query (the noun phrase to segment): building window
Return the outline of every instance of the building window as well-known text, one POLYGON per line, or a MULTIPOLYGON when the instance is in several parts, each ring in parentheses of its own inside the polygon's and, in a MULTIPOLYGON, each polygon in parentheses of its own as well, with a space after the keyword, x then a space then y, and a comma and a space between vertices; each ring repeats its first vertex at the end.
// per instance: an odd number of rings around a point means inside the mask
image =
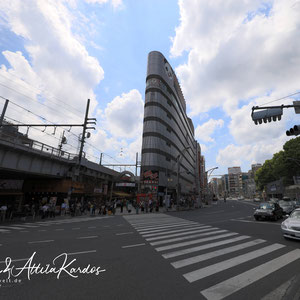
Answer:
POLYGON ((169 147, 171 147, 171 144, 168 142, 166 142, 166 145, 169 147))
POLYGON ((172 116, 168 113, 167 112, 167 117, 170 119, 172 119, 172 116))
POLYGON ((167 100, 168 105, 171 106, 172 106, 172 102, 169 100, 167 100))
POLYGON ((150 92, 150 101, 155 100, 155 92, 150 92))
POLYGON ((168 161, 172 161, 171 160, 170 158, 166 156, 166 160, 168 161))
POLYGON ((167 127, 167 131, 171 133, 172 129, 169 127, 167 127))

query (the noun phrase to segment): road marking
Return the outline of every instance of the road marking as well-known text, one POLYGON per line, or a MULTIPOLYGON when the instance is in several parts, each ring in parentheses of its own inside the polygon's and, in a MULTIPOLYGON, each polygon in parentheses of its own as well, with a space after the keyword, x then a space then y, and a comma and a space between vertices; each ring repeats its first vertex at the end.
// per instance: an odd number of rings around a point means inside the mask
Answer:
POLYGON ((0 229, 0 232, 5 233, 11 232, 8 230, 4 229, 0 229))
POLYGON ((0 229, 11 229, 22 230, 25 228, 14 226, 0 226, 0 229))
MULTIPOLYGON (((29 259, 30 258, 26 258, 22 259, 17 259, 11 260, 12 262, 23 261, 28 261, 29 259)), ((0 263, 6 263, 6 261, 0 261, 0 263)))
POLYGON ((231 236, 239 234, 237 233, 231 232, 233 233, 229 233, 215 236, 212 237, 199 239, 187 242, 184 242, 171 245, 161 247, 157 248, 154 249, 159 252, 162 251, 176 248, 181 247, 182 247, 190 245, 204 242, 217 239, 228 237, 231 236))
POLYGON ((211 228, 202 229, 187 231, 188 232, 183 232, 179 233, 166 235, 162 236, 158 236, 147 238, 146 239, 147 241, 151 241, 163 239, 174 237, 182 236, 186 236, 188 234, 198 233, 202 232, 206 232, 220 229, 218 228, 211 227, 211 228))
POLYGON ((209 213, 205 213, 205 215, 215 214, 218 213, 226 211, 224 210, 219 210, 221 211, 217 211, 209 213))
POLYGON ((153 242, 149 244, 153 246, 154 246, 168 243, 180 241, 193 238, 205 236, 215 234, 224 233, 229 231, 226 230, 215 230, 217 231, 201 233, 192 235, 189 235, 182 237, 175 238, 161 241, 153 242))
POLYGON ((142 246, 146 244, 144 243, 140 243, 142 244, 138 244, 132 245, 122 246, 122 248, 128 248, 142 246))
POLYGON ((152 227, 154 226, 150 227, 146 227, 135 229, 139 232, 142 231, 146 231, 151 230, 167 228, 183 226, 189 226, 187 225, 193 226, 197 224, 198 225, 197 223, 187 222, 182 222, 178 223, 173 223, 172 225, 158 226, 152 227))
MULTIPOLYGON (((142 237, 149 237, 162 235, 176 233, 183 232, 191 230, 191 228, 188 227, 188 228, 174 230, 161 232, 155 233, 146 234, 142 234, 142 237)), ((200 229, 211 228, 211 226, 204 226, 200 225, 202 226, 196 226, 192 228, 193 229, 200 229)))
POLYGON ((85 239, 96 238, 99 236, 88 236, 84 237, 79 237, 76 239, 85 239))
POLYGON ((19 225, 10 225, 13 226, 18 226, 16 227, 21 226, 27 228, 37 228, 38 226, 27 225, 21 224, 17 224, 19 225))
POLYGON ((196 263, 220 256, 240 250, 253 246, 260 244, 265 242, 265 240, 259 239, 233 246, 225 248, 204 254, 177 261, 170 264, 175 268, 181 268, 196 263))
POLYGON ((52 242, 55 240, 45 240, 41 241, 35 241, 27 242, 31 244, 36 243, 43 243, 52 242))
POLYGON ((166 259, 174 257, 199 251, 216 247, 224 245, 231 243, 237 242, 242 240, 250 238, 250 236, 240 236, 238 237, 221 241, 207 244, 190 248, 181 250, 179 250, 167 253, 162 255, 166 259))
POLYGON ((94 253, 98 251, 96 250, 92 250, 88 251, 83 251, 79 252, 67 253, 69 255, 74 255, 83 254, 94 253))
POLYGON ((287 265, 300 258, 300 249, 296 249, 268 262, 260 265, 243 273, 219 283, 209 288, 202 291, 201 294, 209 300, 219 300, 224 298, 255 282, 276 271, 287 265))
POLYGON ((118 233, 115 235, 122 235, 133 234, 135 232, 127 232, 123 233, 118 233))
MULTIPOLYGON (((164 228, 157 229, 147 230, 149 229, 141 230, 142 231, 136 230, 141 234, 145 234, 152 233, 161 232, 172 229, 176 229, 177 228, 172 228, 166 227, 164 228)), ((181 225, 171 226, 172 227, 186 228, 191 229, 189 228, 193 228, 196 226, 193 224, 189 224, 185 225, 181 225)))
POLYGON ((280 223, 263 222, 253 221, 248 220, 232 219, 229 220, 232 221, 243 222, 248 223, 263 224, 277 225, 279 226, 282 224, 280 223))
POLYGON ((183 275, 190 283, 220 272, 236 266, 272 252, 282 248, 286 246, 279 244, 272 244, 272 245, 238 256, 206 267, 187 273, 183 275))

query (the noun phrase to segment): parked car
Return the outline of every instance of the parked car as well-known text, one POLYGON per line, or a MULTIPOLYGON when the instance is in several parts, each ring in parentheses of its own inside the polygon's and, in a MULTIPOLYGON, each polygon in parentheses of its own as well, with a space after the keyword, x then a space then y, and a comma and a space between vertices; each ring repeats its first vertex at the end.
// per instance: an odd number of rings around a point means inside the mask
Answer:
POLYGON ((283 209, 276 203, 272 203, 264 202, 259 205, 258 209, 256 209, 254 213, 254 217, 256 220, 269 219, 276 221, 278 219, 282 218, 284 213, 283 214, 283 209))
POLYGON ((274 203, 278 203, 279 201, 279 199, 277 198, 271 198, 270 197, 269 202, 274 203))
POLYGON ((254 202, 261 202, 261 199, 256 197, 256 198, 253 199, 254 202))
POLYGON ((244 197, 243 196, 239 196, 238 199, 239 200, 244 200, 244 197))
POLYGON ((283 210, 284 213, 286 214, 290 214, 294 209, 295 208, 293 203, 291 202, 293 201, 290 201, 280 200, 278 203, 283 210))
POLYGON ((291 213, 291 214, 281 225, 281 229, 284 237, 286 238, 290 238, 300 240, 300 208, 296 209, 291 213))
POLYGON ((295 209, 296 208, 300 208, 300 200, 294 200, 295 209))

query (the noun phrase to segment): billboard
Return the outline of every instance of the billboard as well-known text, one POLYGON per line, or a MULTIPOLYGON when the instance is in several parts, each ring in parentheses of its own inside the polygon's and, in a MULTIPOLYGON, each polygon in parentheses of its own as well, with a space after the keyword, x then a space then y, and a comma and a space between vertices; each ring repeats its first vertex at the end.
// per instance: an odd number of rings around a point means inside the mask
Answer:
POLYGON ((158 184, 159 180, 159 171, 155 170, 148 170, 143 172, 143 183, 146 184, 158 184))

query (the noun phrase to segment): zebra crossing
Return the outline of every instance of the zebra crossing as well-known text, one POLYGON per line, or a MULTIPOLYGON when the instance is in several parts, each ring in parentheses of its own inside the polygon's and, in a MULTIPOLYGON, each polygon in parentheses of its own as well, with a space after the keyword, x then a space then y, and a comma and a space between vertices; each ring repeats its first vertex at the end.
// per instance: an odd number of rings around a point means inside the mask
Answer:
POLYGON ((0 233, 10 233, 20 231, 45 227, 56 225, 68 224, 81 222, 90 221, 109 218, 108 216, 98 216, 100 217, 94 216, 96 217, 82 217, 69 219, 53 220, 42 221, 21 223, 8 225, 9 224, 3 225, 0 224, 0 233))
MULTIPOLYGON (((163 258, 169 261, 172 266, 182 272, 182 275, 190 284, 199 283, 199 291, 207 300, 219 300, 231 296, 243 289, 251 288, 249 286, 280 270, 290 264, 300 259, 300 249, 296 249, 292 250, 280 243, 271 243, 263 239, 256 239, 253 237, 233 232, 213 226, 203 224, 163 214, 155 215, 145 215, 123 216, 149 244, 154 247, 157 252, 161 254, 163 258), (222 272, 231 272, 232 275, 226 276, 226 280, 222 279, 222 272), (244 265, 250 261, 250 268, 244 265), (204 284, 202 280, 209 279, 204 284)), ((283 276, 282 283, 289 279, 283 276)))

